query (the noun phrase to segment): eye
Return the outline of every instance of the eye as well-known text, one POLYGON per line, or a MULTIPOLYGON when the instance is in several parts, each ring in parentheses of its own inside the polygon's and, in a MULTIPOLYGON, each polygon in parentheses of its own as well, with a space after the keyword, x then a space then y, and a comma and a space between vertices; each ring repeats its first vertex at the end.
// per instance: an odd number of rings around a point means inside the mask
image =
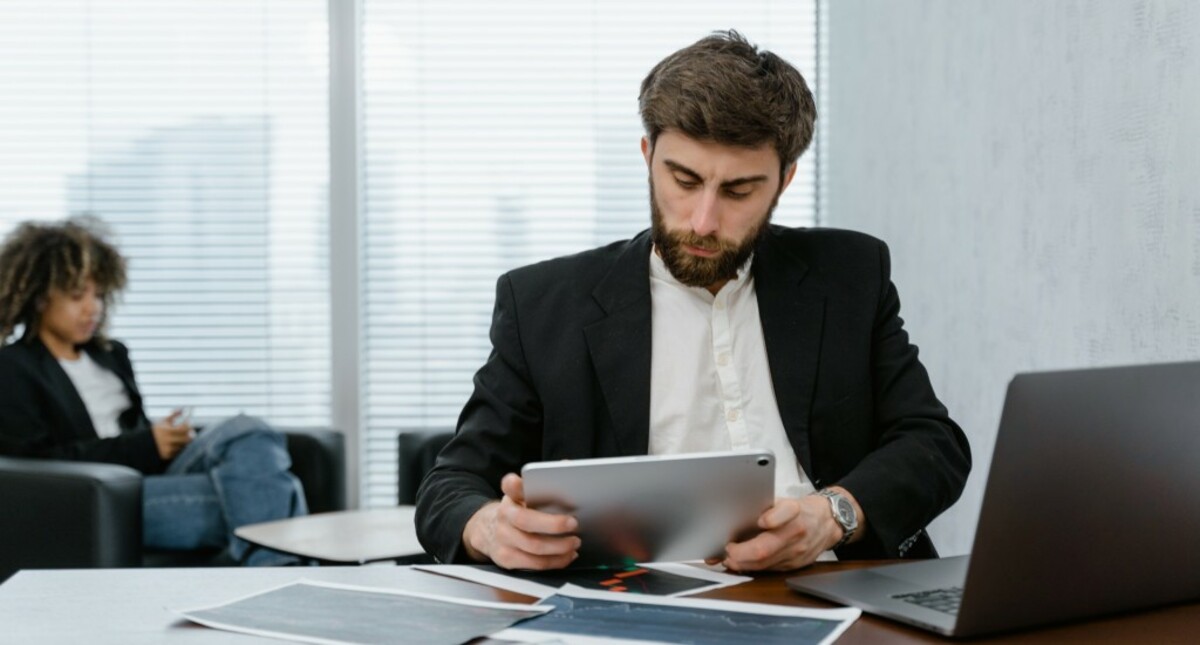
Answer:
POLYGON ((753 191, 751 190, 745 190, 741 191, 735 190, 730 189, 725 191, 726 195, 730 198, 736 200, 740 200, 750 196, 753 191))
POLYGON ((694 181, 680 178, 676 177, 675 179, 678 186, 685 189, 692 189, 696 188, 699 184, 699 182, 694 181))

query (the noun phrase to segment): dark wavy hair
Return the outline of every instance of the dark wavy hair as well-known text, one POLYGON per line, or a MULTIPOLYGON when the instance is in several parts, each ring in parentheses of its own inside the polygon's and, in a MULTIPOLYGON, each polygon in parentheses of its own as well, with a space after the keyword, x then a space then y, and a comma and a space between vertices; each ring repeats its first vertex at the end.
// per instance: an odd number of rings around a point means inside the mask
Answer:
POLYGON ((673 53, 657 64, 643 80, 639 96, 639 110, 647 136, 652 145, 663 130, 674 129, 692 138, 748 148, 770 143, 778 153, 781 163, 781 173, 798 159, 811 143, 817 116, 814 98, 801 73, 784 59, 766 49, 761 51, 735 30, 717 32, 673 53))
POLYGON ((69 291, 81 288, 89 280, 93 281, 104 302, 104 310, 94 339, 102 345, 107 345, 106 329, 109 309, 126 284, 126 262, 115 246, 106 240, 107 230, 100 220, 89 216, 78 216, 59 222, 22 222, 9 234, 0 250, 0 345, 6 344, 21 326, 21 340, 30 343, 37 335, 41 320, 41 306, 52 290, 69 291))

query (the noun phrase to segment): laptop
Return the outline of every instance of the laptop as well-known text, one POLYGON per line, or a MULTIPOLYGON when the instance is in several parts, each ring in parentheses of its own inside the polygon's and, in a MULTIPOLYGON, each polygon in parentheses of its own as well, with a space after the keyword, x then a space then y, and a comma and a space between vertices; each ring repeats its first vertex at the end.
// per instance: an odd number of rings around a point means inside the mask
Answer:
POLYGON ((971 555, 790 578, 790 588, 949 636, 973 636, 1200 599, 1200 362, 1018 374, 1008 388, 971 555))

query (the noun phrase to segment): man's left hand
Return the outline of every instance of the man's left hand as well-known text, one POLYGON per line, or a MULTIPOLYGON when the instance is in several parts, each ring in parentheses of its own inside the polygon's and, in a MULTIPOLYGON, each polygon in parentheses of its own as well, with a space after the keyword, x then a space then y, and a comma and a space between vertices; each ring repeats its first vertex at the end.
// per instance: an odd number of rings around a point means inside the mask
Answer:
POLYGON ((728 569, 741 572, 769 570, 783 571, 801 568, 813 563, 821 553, 835 545, 842 538, 843 530, 832 517, 829 499, 811 494, 801 498, 778 498, 773 506, 760 516, 757 524, 763 531, 753 538, 739 543, 731 543, 726 546, 726 556, 721 563, 728 569))

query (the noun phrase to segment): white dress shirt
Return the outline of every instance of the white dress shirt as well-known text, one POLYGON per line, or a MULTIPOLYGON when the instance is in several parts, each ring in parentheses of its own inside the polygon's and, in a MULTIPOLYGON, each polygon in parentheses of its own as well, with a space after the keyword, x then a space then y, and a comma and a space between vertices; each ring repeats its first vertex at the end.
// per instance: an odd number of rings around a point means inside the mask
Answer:
MULTIPOLYGON (((771 378, 750 259, 739 270, 736 278, 726 283, 714 297, 706 288, 686 286, 674 278, 654 250, 649 254, 652 308, 652 349, 649 454, 668 454, 745 449, 768 449, 776 457, 775 496, 800 498, 813 492, 815 488, 800 465, 783 427, 771 378)), ((819 560, 836 559, 828 551, 819 560)))

